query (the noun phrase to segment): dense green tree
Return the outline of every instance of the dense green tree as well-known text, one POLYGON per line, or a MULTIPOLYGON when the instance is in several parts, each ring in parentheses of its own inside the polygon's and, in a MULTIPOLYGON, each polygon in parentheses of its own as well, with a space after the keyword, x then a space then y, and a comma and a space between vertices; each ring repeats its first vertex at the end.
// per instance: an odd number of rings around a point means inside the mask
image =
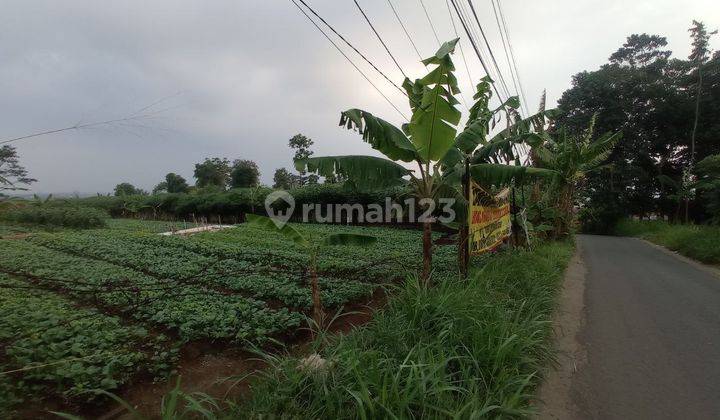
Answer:
MULTIPOLYGON (((644 215, 656 212, 674 217, 677 209, 675 194, 658 176, 663 175, 680 182, 693 160, 692 147, 695 143, 695 161, 720 152, 720 57, 717 53, 711 58, 708 50, 704 53, 705 61, 699 63, 691 56, 690 60, 673 59, 666 47, 666 39, 656 35, 631 35, 625 44, 610 56, 609 62, 595 71, 585 71, 573 76, 572 88, 564 92, 559 102, 559 113, 556 126, 565 128, 570 134, 580 134, 588 125, 593 115, 598 114, 596 132, 622 131, 623 139, 614 150, 605 168, 588 176, 583 199, 587 205, 614 209, 622 208, 627 214, 644 215), (702 90, 698 96, 698 75, 703 74, 702 90), (701 112, 694 130, 697 101, 701 112), (618 201, 612 205, 606 205, 609 196, 618 201), (693 131, 696 135, 693 143, 693 131)), ((692 43, 697 43, 695 35, 692 43)))
POLYGON ((695 170, 697 191, 699 199, 703 204, 706 210, 715 224, 720 224, 720 154, 706 157, 695 165, 695 170))
POLYGON ((250 160, 235 160, 232 166, 230 176, 230 186, 234 188, 239 188, 254 187, 259 185, 260 172, 257 164, 250 160))
POLYGON ((125 182, 116 185, 114 189, 114 196, 140 195, 147 195, 147 192, 141 189, 136 187, 129 183, 125 182))
POLYGON ((161 193, 165 192, 170 193, 185 193, 189 191, 189 187, 185 179, 181 176, 174 173, 168 173, 165 178, 165 180, 159 183, 155 186, 153 190, 153 194, 161 193))
POLYGON ((291 173, 285 168, 280 168, 275 171, 273 179, 273 188, 279 189, 283 189, 287 190, 296 187, 300 185, 299 176, 291 173))
POLYGON ((29 176, 28 171, 19 163, 19 159, 15 148, 9 145, 0 146, 0 196, 4 196, 3 191, 26 190, 26 186, 37 181, 29 176))
POLYGON ((229 180, 231 169, 229 160, 225 158, 221 159, 222 158, 208 158, 202 163, 195 164, 194 176, 196 179, 196 186, 201 188, 211 186, 225 188, 229 180))
POLYGON ((157 194, 169 192, 167 190, 167 183, 166 181, 162 181, 155 186, 152 191, 152 194, 157 194))
POLYGON ((173 173, 168 173, 165 178, 166 188, 168 193, 185 193, 189 191, 189 186, 185 178, 177 174, 173 173))

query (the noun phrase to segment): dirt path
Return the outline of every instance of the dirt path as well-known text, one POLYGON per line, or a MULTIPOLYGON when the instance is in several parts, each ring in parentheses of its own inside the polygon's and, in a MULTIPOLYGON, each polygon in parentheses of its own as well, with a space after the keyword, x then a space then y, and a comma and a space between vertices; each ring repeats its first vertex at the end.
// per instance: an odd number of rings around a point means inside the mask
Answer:
MULTIPOLYGON (((549 375, 540 395, 546 404, 541 408, 539 418, 580 419, 715 419, 720 417, 720 280, 711 270, 639 240, 628 238, 578 235, 579 255, 586 268, 583 310, 577 311, 580 306, 569 304, 567 299, 578 292, 569 287, 564 291, 561 311, 573 311, 574 315, 559 313, 558 324, 562 330, 557 341, 561 355, 559 369, 549 375), (572 327, 578 325, 578 332, 572 335, 572 327)), ((566 280, 572 286, 572 268, 566 280)))
POLYGON ((558 307, 553 318, 553 327, 557 351, 557 365, 546 374, 545 380, 538 393, 538 407, 541 411, 538 417, 545 419, 556 419, 575 418, 579 413, 570 397, 573 377, 584 364, 586 360, 586 356, 583 346, 578 340, 578 335, 584 323, 584 298, 586 269, 581 256, 582 251, 581 244, 577 242, 575 254, 571 260, 566 271, 558 307))

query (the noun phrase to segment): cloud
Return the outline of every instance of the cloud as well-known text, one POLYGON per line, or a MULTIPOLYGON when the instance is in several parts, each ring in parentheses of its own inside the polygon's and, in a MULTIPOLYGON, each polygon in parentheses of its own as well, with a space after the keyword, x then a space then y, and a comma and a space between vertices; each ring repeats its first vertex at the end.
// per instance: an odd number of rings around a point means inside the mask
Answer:
MULTIPOLYGON (((292 164, 287 140, 299 131, 315 139, 316 154, 374 154, 355 134, 337 127, 340 111, 352 107, 365 108, 399 125, 403 120, 288 1, 132 1, 117 2, 71 1, 5 1, 0 42, 0 113, 2 120, 1 139, 54 128, 124 116, 163 97, 171 97, 150 110, 167 110, 142 123, 71 131, 16 143, 23 163, 38 181, 33 190, 43 192, 108 192, 122 180, 149 189, 171 170, 191 180, 193 164, 211 156, 252 159, 260 165, 263 182, 270 183, 274 169, 292 164)), ((710 27, 720 27, 720 13, 709 0, 680 5, 671 1, 619 2, 579 2, 567 1, 547 3, 503 2, 530 109, 535 106, 543 87, 548 89, 550 101, 556 100, 569 85, 572 74, 601 65, 630 33, 645 32, 665 34, 680 57, 687 54, 687 28, 693 17, 702 17, 710 27)), ((403 78, 351 2, 308 1, 397 83, 403 78)), ((425 70, 385 2, 361 3, 406 72, 415 77, 425 70)), ((438 47, 425 16, 415 2, 395 0, 395 4, 423 56, 431 54, 438 47)), ((502 67, 506 65, 490 4, 476 2, 481 21, 502 67)), ((454 38, 445 1, 425 2, 441 39, 454 38)), ((358 64, 399 108, 407 110, 405 98, 364 64, 358 64)), ((475 81, 484 73, 470 45, 463 40, 463 50, 475 81)), ((460 57, 456 57, 458 76, 467 101, 472 89, 460 57)))

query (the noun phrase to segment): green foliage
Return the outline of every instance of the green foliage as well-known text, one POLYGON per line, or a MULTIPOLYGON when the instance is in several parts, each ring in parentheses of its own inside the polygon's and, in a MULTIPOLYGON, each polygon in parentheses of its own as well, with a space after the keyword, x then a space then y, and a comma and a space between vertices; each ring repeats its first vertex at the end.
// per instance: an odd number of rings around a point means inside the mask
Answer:
POLYGON ((145 372, 160 374, 163 367, 167 371, 177 354, 169 348, 166 337, 150 335, 145 328, 123 326, 119 319, 91 309, 77 308, 73 302, 52 293, 33 288, 31 283, 9 277, 3 274, 0 278, 0 341, 4 343, 0 371, 20 370, 12 376, 21 380, 7 382, 5 392, 0 382, 0 400, 4 399, 2 392, 15 394, 16 404, 21 399, 33 400, 48 395, 57 395, 79 399, 91 399, 96 395, 85 393, 93 389, 113 390, 125 383, 138 373, 145 372))
MULTIPOLYGON (((239 217, 242 213, 264 214, 264 198, 273 190, 266 187, 253 188, 233 189, 221 192, 184 194, 163 194, 148 196, 110 197, 106 196, 90 197, 74 200, 53 200, 53 206, 80 206, 97 208, 105 211, 114 217, 127 217, 136 216, 173 218, 183 220, 192 220, 193 216, 222 216, 224 221, 239 217)), ((404 186, 391 187, 371 190, 358 190, 344 184, 312 184, 301 187, 288 189, 295 198, 297 208, 302 208, 302 204, 352 204, 356 203, 366 206, 372 203, 383 205, 386 197, 396 202, 402 202, 408 192, 408 188, 404 186)))
POLYGON ((301 361, 296 357, 267 356, 268 370, 258 373, 250 400, 239 404, 228 416, 265 417, 281 416, 311 418, 435 418, 444 417, 467 418, 528 416, 533 391, 546 364, 551 358, 551 326, 549 322, 564 269, 572 253, 572 246, 568 243, 545 244, 530 252, 510 252, 485 260, 469 281, 460 281, 439 269, 436 288, 426 289, 412 278, 398 288, 388 307, 363 328, 344 335, 320 338, 314 347, 328 363, 318 371, 297 368, 301 361))
POLYGON ((114 195, 120 197, 124 196, 141 195, 147 195, 147 192, 130 184, 130 183, 125 182, 116 185, 114 189, 114 195))
POLYGON ((368 112, 357 109, 350 109, 341 113, 340 125, 349 129, 356 129, 361 135, 363 140, 371 145, 372 148, 379 151, 392 160, 398 160, 406 162, 411 162, 417 159, 416 151, 414 146, 401 130, 384 120, 375 116, 368 112))
POLYGON ((248 188, 257 187, 259 183, 260 172, 256 163, 250 160, 235 160, 233 163, 230 174, 230 188, 248 188))
POLYGON ((189 187, 184 177, 181 176, 174 173, 168 173, 165 178, 165 188, 166 192, 171 193, 184 193, 188 191, 189 187))
POLYGON ((331 177, 337 175, 353 180, 363 180, 355 185, 360 189, 373 189, 384 188, 404 184, 402 177, 410 173, 408 169, 390 160, 371 156, 327 156, 325 157, 316 157, 295 161, 296 168, 301 172, 307 171, 316 173, 325 177, 331 177))
MULTIPOLYGON (((610 57, 610 62, 593 71, 579 73, 573 77, 573 87, 565 92, 559 101, 560 114, 556 124, 578 136, 587 126, 593 115, 598 114, 596 132, 607 132, 622 129, 623 138, 608 158, 608 169, 587 175, 587 185, 580 197, 591 207, 602 206, 607 197, 615 197, 614 207, 621 208, 624 215, 664 214, 676 218, 677 210, 676 190, 664 187, 656 175, 662 174, 676 181, 681 180, 685 171, 697 162, 708 156, 720 153, 720 129, 716 122, 720 112, 720 54, 711 54, 706 45, 694 52, 690 60, 672 59, 665 38, 655 35, 640 34, 629 36, 626 44, 610 57), (700 109, 693 159, 692 154, 692 135, 697 103, 700 109), (699 73, 702 73, 702 90, 698 96, 699 73)), ((708 216, 695 210, 705 204, 705 198, 697 195, 696 204, 690 203, 691 216, 699 222, 708 216)), ((701 39, 692 33, 694 45, 701 39)))
POLYGON ((297 175, 291 173, 285 168, 280 168, 275 171, 273 178, 273 188, 287 190, 297 187, 300 185, 297 175))
POLYGON ((105 226, 108 218, 108 214, 100 210, 88 207, 70 206, 25 206, 7 210, 0 215, 0 217, 4 220, 16 223, 23 223, 40 225, 54 227, 63 227, 79 229, 97 228, 105 226))
POLYGON ((696 225, 678 225, 670 224, 664 221, 636 221, 625 219, 619 222, 615 232, 619 235, 640 237, 678 252, 686 256, 705 263, 714 264, 720 263, 720 227, 696 225))
POLYGON ((697 163, 695 170, 697 178, 695 185, 697 188, 697 194, 705 209, 714 224, 720 224, 720 154, 709 156, 697 163))
POLYGON ((614 233, 617 223, 623 218, 624 212, 623 208, 619 205, 619 201, 616 193, 608 192, 602 192, 608 196, 603 200, 595 200, 592 205, 581 208, 578 216, 581 232, 592 234, 601 234, 608 235, 614 233))
POLYGON ((224 189, 228 183, 230 175, 231 169, 229 160, 225 158, 221 159, 222 158, 206 158, 204 162, 195 164, 194 175, 196 179, 196 186, 202 188, 212 186, 224 189))

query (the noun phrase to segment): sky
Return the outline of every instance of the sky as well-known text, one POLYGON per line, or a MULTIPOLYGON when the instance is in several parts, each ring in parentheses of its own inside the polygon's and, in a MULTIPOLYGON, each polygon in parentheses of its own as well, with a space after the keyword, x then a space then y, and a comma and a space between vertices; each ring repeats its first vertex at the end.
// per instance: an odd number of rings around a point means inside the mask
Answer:
MULTIPOLYGON (((51 134, 14 142, 23 165, 37 181, 31 191, 41 193, 108 193, 121 181, 149 190, 172 171, 193 182, 193 165, 209 157, 253 160, 259 164, 262 183, 271 184, 275 168, 292 167, 292 153, 286 143, 297 132, 313 138, 315 155, 377 154, 357 134, 337 126, 341 110, 359 107, 398 125, 405 121, 299 11, 290 0, 181 1, 171 0, 104 2, 93 1, 5 0, 0 18, 0 140, 76 125, 129 117, 138 119, 51 134)), ((572 76, 581 71, 598 69, 632 32, 665 35, 675 56, 686 58, 690 48, 687 29, 694 18, 704 21, 710 29, 720 28, 720 9, 716 0, 674 1, 668 0, 624 1, 555 0, 548 2, 501 0, 528 108, 535 109, 544 88, 551 106, 571 84, 572 76)), ((352 1, 305 0, 311 6, 399 86, 403 78, 352 1)), ((413 78, 423 76, 426 71, 385 0, 358 0, 404 71, 413 78)), ((423 58, 432 55, 439 46, 418 0, 391 0, 423 58)), ((476 11, 500 67, 514 93, 499 32, 490 0, 474 0, 476 11)), ((465 69, 459 48, 454 55, 461 92, 469 104, 473 86, 485 73, 462 31, 461 42, 471 77, 465 69)), ((423 0, 441 42, 455 37, 445 0, 423 0)), ((403 113, 409 113, 405 97, 346 48, 347 54, 403 113)), ((720 36, 715 36, 710 46, 720 50, 720 36)))

